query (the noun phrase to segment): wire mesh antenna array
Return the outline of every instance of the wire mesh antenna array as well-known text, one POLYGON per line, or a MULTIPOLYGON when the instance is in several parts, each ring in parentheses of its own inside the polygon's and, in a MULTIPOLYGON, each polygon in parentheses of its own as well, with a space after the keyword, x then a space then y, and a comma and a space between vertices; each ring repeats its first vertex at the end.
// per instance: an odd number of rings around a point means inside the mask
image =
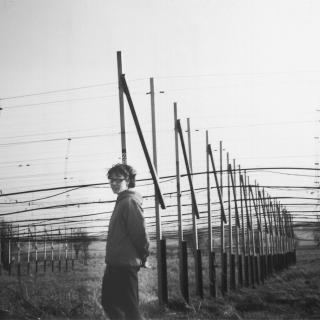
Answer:
MULTIPOLYGON (((156 249, 162 253, 158 255, 158 271, 166 273, 166 239, 179 240, 179 278, 182 297, 188 302, 190 297, 189 280, 192 275, 188 263, 188 255, 192 254, 198 267, 198 274, 209 279, 203 284, 210 286, 210 295, 215 297, 243 286, 258 286, 274 273, 286 268, 295 262, 295 246, 294 223, 303 222, 313 217, 312 213, 302 209, 290 210, 289 205, 294 207, 312 205, 312 201, 318 199, 309 197, 275 197, 268 194, 266 190, 275 191, 300 189, 315 190, 315 186, 295 185, 260 185, 250 182, 249 173, 277 170, 281 170, 280 174, 295 174, 286 171, 311 171, 315 168, 291 168, 285 167, 236 169, 236 164, 226 163, 222 156, 222 141, 220 145, 220 159, 214 159, 212 148, 207 136, 204 153, 207 160, 207 170, 194 173, 184 140, 181 119, 175 119, 174 130, 178 150, 182 149, 186 174, 181 174, 178 166, 176 174, 159 178, 151 160, 135 110, 130 91, 121 67, 118 80, 119 89, 126 97, 152 178, 138 180, 137 188, 151 183, 155 188, 154 193, 145 195, 144 200, 158 200, 162 208, 160 220, 156 220, 154 212, 156 205, 147 203, 145 207, 147 227, 150 231, 151 239, 161 243, 156 249), (194 217, 197 218, 197 239, 200 245, 194 249, 190 244, 194 217), (279 200, 288 202, 291 198, 301 203, 280 205, 279 200), (199 201, 201 195, 207 195, 207 200, 199 201), (200 180, 205 174, 207 178, 207 184, 200 180), (203 267, 208 256, 210 260, 207 267, 203 267), (171 183, 177 183, 177 190, 173 189, 171 183), (217 170, 216 165, 219 161, 221 167, 217 170), (157 234, 156 228, 161 229, 157 234), (161 189, 167 191, 162 194, 161 189)), ((3 209, 0 216, 9 221, 1 225, 0 248, 0 273, 3 265, 11 275, 18 275, 48 272, 47 264, 51 262, 51 272, 71 271, 76 262, 87 263, 86 253, 89 247, 84 247, 91 241, 106 240, 106 227, 109 221, 110 209, 95 211, 91 206, 113 204, 114 200, 75 201, 71 203, 43 205, 41 201, 64 194, 74 193, 81 188, 106 187, 107 183, 97 183, 28 190, 0 195, 2 200, 13 196, 22 201, 10 202, 11 210, 3 209), (83 213, 58 216, 58 210, 75 207, 79 209, 86 208, 83 213), (28 194, 32 195, 32 203, 39 203, 39 207, 22 209, 18 206, 29 201, 22 198, 28 194), (19 216, 26 213, 36 213, 37 217, 28 219, 19 216), (79 252, 81 245, 84 249, 82 258, 79 252), (48 218, 48 211, 55 212, 48 218), (93 228, 98 231, 88 233, 93 228), (46 195, 47 191, 55 194, 46 195), (72 262, 70 269, 69 264, 70 258, 72 262)), ((158 296, 163 303, 167 303, 169 283, 159 282, 158 286, 163 286, 158 296)), ((127 160, 127 149, 122 146, 121 151, 122 160, 127 160)), ((65 177, 68 177, 68 162, 65 161, 65 177)), ((69 156, 71 137, 67 147, 66 158, 69 156)), ((197 276, 198 286, 202 281, 197 276)), ((196 291, 201 297, 201 289, 196 291)), ((1 205, 9 205, 4 201, 1 205)), ((167 277, 163 273, 163 281, 167 277)), ((179 156, 176 160, 179 166, 179 156)))

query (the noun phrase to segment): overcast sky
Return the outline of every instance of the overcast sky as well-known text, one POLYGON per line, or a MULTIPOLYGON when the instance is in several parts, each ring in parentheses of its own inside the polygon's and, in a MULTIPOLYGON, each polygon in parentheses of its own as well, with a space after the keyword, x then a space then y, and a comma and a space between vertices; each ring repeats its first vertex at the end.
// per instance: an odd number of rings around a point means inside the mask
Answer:
MULTIPOLYGON (((303 0, 199 1, 183 0, 116 0, 100 1, 0 0, 0 101, 2 110, 0 116, 0 188, 3 192, 87 183, 104 182, 106 170, 121 157, 116 52, 122 51, 123 68, 142 127, 151 153, 150 96, 146 94, 149 90, 149 77, 155 78, 158 139, 159 175, 175 174, 173 119, 173 103, 177 102, 179 115, 186 130, 186 118, 191 118, 194 172, 205 170, 205 130, 209 130, 210 141, 215 149, 221 139, 231 158, 244 167, 313 167, 318 158, 319 113, 320 59, 319 29, 320 2, 303 0)), ((127 105, 126 104, 126 115, 128 147, 128 162, 137 168, 141 177, 150 177, 127 105)), ((290 172, 309 175, 302 177, 271 173, 265 174, 260 171, 251 175, 262 184, 315 185, 314 172, 290 172)), ((109 190, 106 198, 113 197, 109 190)))

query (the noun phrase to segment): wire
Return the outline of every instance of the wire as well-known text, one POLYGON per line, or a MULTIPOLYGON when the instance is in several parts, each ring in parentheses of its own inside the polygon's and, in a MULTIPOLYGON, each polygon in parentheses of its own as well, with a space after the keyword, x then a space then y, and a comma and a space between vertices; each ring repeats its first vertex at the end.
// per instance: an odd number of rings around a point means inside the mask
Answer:
POLYGON ((63 100, 59 100, 44 102, 37 103, 23 104, 10 106, 3 108, 6 111, 13 109, 20 108, 30 107, 43 105, 47 105, 61 103, 68 102, 83 101, 87 101, 91 100, 108 98, 118 96, 115 94, 111 95, 107 95, 91 97, 81 98, 67 99, 63 100))
POLYGON ((79 90, 93 88, 100 87, 117 84, 117 82, 110 82, 108 83, 103 83, 90 85, 75 87, 71 88, 59 89, 55 90, 45 91, 34 93, 19 95, 7 97, 0 98, 0 101, 6 100, 10 100, 20 98, 35 96, 50 94, 55 93, 66 92, 79 90))

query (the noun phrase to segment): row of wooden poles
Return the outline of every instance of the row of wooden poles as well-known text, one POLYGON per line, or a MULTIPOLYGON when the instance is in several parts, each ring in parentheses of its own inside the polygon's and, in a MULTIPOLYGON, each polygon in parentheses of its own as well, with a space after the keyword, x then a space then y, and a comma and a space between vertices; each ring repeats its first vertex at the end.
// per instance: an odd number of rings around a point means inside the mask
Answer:
MULTIPOLYGON (((255 286, 263 283, 271 275, 284 269, 296 262, 295 243, 292 217, 276 198, 272 198, 256 184, 252 185, 246 171, 240 168, 234 169, 229 161, 229 154, 226 155, 227 169, 223 169, 222 152, 222 142, 220 142, 220 170, 216 170, 216 167, 211 146, 208 142, 208 132, 206 132, 207 182, 207 227, 209 264, 208 269, 210 295, 217 298, 219 286, 222 295, 243 286, 255 286), (220 280, 217 271, 217 253, 213 247, 213 231, 212 210, 211 206, 213 194, 214 189, 220 205, 220 232, 216 238, 220 238, 220 280), (223 175, 227 175, 227 183, 223 184, 223 175), (212 175, 216 186, 211 186, 212 175)), ((190 130, 190 122, 188 121, 188 133, 189 157, 187 152, 180 120, 176 117, 177 109, 174 103, 175 115, 176 149, 177 206, 180 260, 180 283, 181 293, 184 299, 189 303, 188 249, 184 234, 183 222, 181 210, 180 172, 179 149, 181 149, 187 173, 191 194, 193 227, 192 225, 193 243, 192 249, 194 258, 196 292, 199 297, 204 298, 202 253, 198 243, 198 234, 197 219, 199 215, 192 179, 192 166, 190 130)), ((164 304, 168 302, 168 290, 166 276, 166 241, 160 235, 159 243, 160 251, 158 255, 160 261, 161 295, 158 300, 164 304)))
POLYGON ((59 227, 57 230, 57 234, 53 236, 52 231, 49 235, 45 227, 41 236, 34 225, 33 232, 29 226, 24 234, 19 234, 19 226, 16 227, 15 233, 12 226, 8 225, 5 230, 0 230, 5 236, 0 237, 0 275, 2 275, 4 264, 8 271, 8 275, 13 275, 13 267, 16 266, 16 273, 19 277, 22 273, 22 267, 26 263, 27 269, 26 271, 29 276, 32 271, 39 273, 42 264, 43 273, 45 272, 50 268, 53 273, 57 269, 60 273, 63 269, 67 272, 70 268, 74 269, 75 254, 74 245, 73 229, 70 229, 68 236, 67 229, 64 229, 64 236, 59 227), (27 244, 27 249, 25 253, 23 251, 22 244, 27 244), (4 256, 6 257, 6 262, 1 258, 4 256), (21 259, 23 255, 25 259, 21 259), (7 253, 4 255, 4 250, 7 253), (34 265, 34 270, 31 269, 34 265))
MULTIPOLYGON (((207 227, 209 264, 208 268, 209 272, 208 277, 211 297, 216 297, 218 293, 218 281, 220 285, 220 290, 223 295, 242 286, 254 286, 264 282, 270 275, 287 267, 296 262, 294 233, 292 218, 278 200, 269 196, 256 184, 251 184, 245 170, 240 168, 236 169, 235 163, 231 164, 227 152, 227 169, 223 170, 222 143, 220 141, 220 170, 216 170, 213 154, 207 131, 206 136, 207 196, 207 213, 208 223, 207 227), (217 254, 213 247, 213 226, 211 205, 212 201, 212 189, 216 190, 220 206, 220 280, 217 271, 217 254), (223 175, 227 173, 227 185, 223 184, 223 175), (211 178, 213 174, 215 182, 215 187, 211 187, 211 178)), ((155 99, 154 80, 150 77, 151 116, 152 122, 153 162, 151 159, 142 132, 126 80, 122 70, 122 60, 120 50, 117 55, 121 136, 121 144, 122 162, 127 164, 124 100, 125 94, 154 184, 155 192, 156 235, 157 243, 158 297, 160 305, 168 303, 167 263, 166 254, 166 240, 163 235, 160 210, 166 208, 157 177, 157 146, 155 112, 155 99)), ((198 230, 197 221, 199 213, 193 185, 190 120, 188 118, 188 142, 189 150, 188 155, 184 139, 181 121, 177 115, 177 104, 174 103, 175 150, 177 202, 178 236, 179 240, 179 276, 181 293, 185 301, 189 302, 189 286, 187 242, 184 238, 184 231, 181 206, 180 169, 180 149, 183 156, 191 194, 192 206, 192 214, 193 252, 194 259, 196 292, 199 297, 203 298, 204 294, 203 281, 202 254, 198 242, 198 230)))

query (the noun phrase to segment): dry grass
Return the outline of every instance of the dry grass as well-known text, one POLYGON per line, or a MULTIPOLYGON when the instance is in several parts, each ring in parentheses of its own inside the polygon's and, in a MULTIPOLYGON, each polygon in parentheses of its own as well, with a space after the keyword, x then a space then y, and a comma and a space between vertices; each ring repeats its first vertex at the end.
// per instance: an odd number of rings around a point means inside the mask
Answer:
MULTIPOLYGON (((245 288, 216 299, 209 298, 207 284, 207 272, 204 260, 204 277, 205 299, 201 300, 195 297, 192 260, 190 257, 190 294, 191 300, 189 306, 184 302, 179 292, 177 252, 171 250, 168 259, 169 306, 160 310, 157 299, 157 276, 156 269, 148 270, 144 269, 140 271, 140 298, 142 312, 147 319, 267 319, 319 319, 320 309, 320 252, 315 250, 298 251, 298 264, 270 278, 265 284, 255 288, 245 288)), ((89 262, 88 266, 77 263, 74 271, 55 273, 48 272, 19 277, 4 275, 0 276, 0 310, 5 311, 0 315, 0 319, 91 319, 95 320, 105 319, 100 303, 101 280, 104 269, 103 256, 96 255, 89 262)), ((153 255, 150 262, 155 266, 156 262, 153 255)))

